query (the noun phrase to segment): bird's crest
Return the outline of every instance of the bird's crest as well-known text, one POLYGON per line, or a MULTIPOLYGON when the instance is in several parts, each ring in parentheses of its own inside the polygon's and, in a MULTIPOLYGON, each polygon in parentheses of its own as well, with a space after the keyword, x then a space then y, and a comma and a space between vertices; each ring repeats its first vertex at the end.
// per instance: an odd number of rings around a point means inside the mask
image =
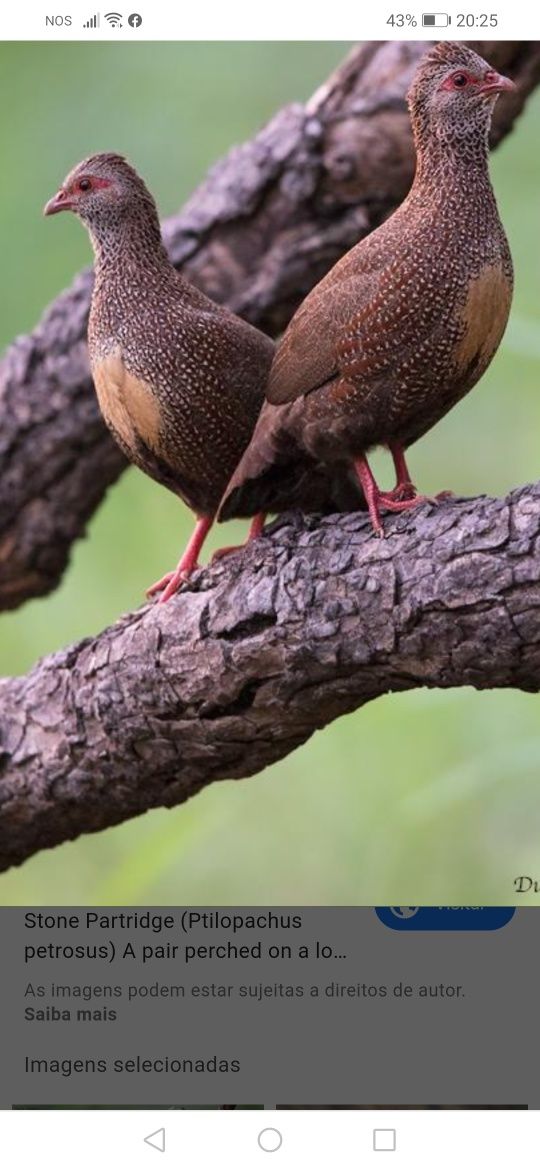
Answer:
POLYGON ((464 44, 452 41, 439 42, 430 49, 422 59, 419 66, 420 70, 430 65, 454 67, 467 66, 478 66, 482 59, 464 44))
POLYGON ((78 164, 73 170, 78 172, 85 169, 97 171, 106 171, 118 168, 123 172, 138 178, 137 173, 124 156, 115 152, 99 152, 87 157, 78 164))

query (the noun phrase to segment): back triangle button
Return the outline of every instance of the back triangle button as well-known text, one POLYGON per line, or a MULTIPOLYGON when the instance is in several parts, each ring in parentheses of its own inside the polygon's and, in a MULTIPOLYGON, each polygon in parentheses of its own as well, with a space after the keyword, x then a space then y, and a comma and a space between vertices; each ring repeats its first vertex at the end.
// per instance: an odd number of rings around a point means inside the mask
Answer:
POLYGON ((165 1152, 165 1128, 160 1128, 144 1138, 144 1142, 160 1152, 165 1152))

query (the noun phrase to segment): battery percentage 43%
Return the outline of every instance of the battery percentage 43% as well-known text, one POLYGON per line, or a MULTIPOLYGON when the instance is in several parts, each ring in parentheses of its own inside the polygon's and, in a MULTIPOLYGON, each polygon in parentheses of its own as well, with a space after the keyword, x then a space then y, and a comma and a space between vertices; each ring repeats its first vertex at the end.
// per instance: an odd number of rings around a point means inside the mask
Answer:
POLYGON ((390 26, 398 28, 409 27, 417 27, 417 17, 413 14, 406 14, 400 13, 398 14, 391 14, 388 18, 386 22, 390 26))

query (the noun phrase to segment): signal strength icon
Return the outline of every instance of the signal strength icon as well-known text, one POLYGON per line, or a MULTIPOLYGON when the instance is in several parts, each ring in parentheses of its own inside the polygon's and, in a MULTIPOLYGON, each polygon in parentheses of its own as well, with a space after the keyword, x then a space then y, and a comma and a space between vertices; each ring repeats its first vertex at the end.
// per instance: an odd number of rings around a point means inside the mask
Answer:
POLYGON ((88 28, 99 28, 99 14, 94 14, 88 21, 83 24, 83 28, 87 29, 88 28))
POLYGON ((114 28, 121 28, 122 15, 115 12, 110 12, 112 13, 105 14, 105 18, 110 25, 114 28))

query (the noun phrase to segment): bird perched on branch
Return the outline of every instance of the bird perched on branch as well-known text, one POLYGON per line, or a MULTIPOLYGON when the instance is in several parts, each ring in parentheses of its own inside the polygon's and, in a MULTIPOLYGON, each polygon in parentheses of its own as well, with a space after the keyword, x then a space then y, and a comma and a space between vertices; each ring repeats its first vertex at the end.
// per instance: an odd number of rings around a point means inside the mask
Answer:
POLYGON ((382 535, 381 509, 403 511, 424 500, 412 485, 404 450, 426 432, 472 388, 486 370, 502 338, 510 308, 513 282, 512 261, 488 174, 488 133, 497 96, 516 87, 465 45, 446 42, 434 46, 421 61, 408 96, 417 157, 416 175, 411 191, 397 211, 375 231, 351 250, 309 294, 286 329, 273 361, 265 402, 253 437, 230 484, 220 511, 220 518, 251 515, 272 504, 273 495, 297 461, 347 468, 363 488, 374 530, 382 535), (382 443, 391 449, 398 480, 392 492, 381 492, 370 469, 366 453, 382 443))
MULTIPOLYGON (((224 491, 252 435, 262 402, 274 351, 272 339, 198 291, 173 268, 163 244, 155 201, 137 172, 118 154, 97 154, 76 165, 45 209, 46 216, 72 209, 89 229, 95 255, 95 276, 88 332, 90 363, 101 411, 111 432, 129 460, 182 498, 197 515, 196 527, 177 568, 148 589, 150 595, 161 591, 161 602, 169 599, 193 571, 224 491)), ((291 474, 273 494, 275 508, 296 506, 315 511, 349 510, 362 504, 362 494, 341 469, 333 470, 297 460, 291 474)), ((248 540, 260 534, 265 518, 258 514, 251 525, 248 540)))
MULTIPOLYGON (((193 570, 226 485, 251 436, 259 412, 274 350, 273 342, 262 333, 201 293, 173 269, 163 244, 155 202, 137 172, 118 154, 98 154, 79 163, 44 209, 47 216, 68 209, 76 213, 89 230, 95 254, 95 276, 88 335, 91 369, 103 417, 128 459, 160 483, 179 495, 198 516, 195 530, 177 569, 150 588, 149 593, 163 590, 161 601, 169 598, 193 570)), ((259 521, 252 526, 252 536, 259 531, 259 521)))

